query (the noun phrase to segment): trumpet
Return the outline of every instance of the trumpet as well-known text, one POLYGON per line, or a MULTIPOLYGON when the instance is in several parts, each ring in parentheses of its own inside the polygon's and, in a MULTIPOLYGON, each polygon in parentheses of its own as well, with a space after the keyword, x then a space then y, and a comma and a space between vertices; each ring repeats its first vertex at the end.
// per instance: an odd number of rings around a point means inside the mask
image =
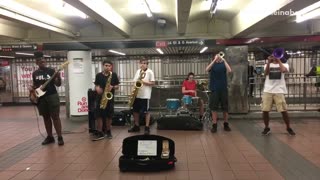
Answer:
POLYGON ((222 51, 221 50, 218 54, 219 57, 223 59, 223 58, 225 55, 226 54, 222 51))

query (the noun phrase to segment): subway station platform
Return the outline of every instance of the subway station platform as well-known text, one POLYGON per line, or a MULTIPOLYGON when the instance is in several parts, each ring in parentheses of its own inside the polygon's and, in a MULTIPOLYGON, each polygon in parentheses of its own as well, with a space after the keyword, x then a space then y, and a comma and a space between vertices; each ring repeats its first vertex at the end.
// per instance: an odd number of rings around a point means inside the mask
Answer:
POLYGON ((127 132, 128 126, 122 126, 112 127, 113 139, 106 139, 95 142, 91 142, 86 121, 71 121, 65 118, 66 111, 64 106, 61 107, 61 117, 63 125, 65 145, 60 148, 57 143, 45 146, 40 145, 43 139, 42 134, 46 135, 41 117, 37 118, 33 106, 1 106, 0 111, 1 116, 0 127, 0 179, 42 179, 46 180, 51 179, 65 180, 78 179, 103 179, 114 180, 118 179, 143 180, 216 180, 247 179, 276 180, 287 179, 291 180, 300 179, 312 180, 320 179, 320 136, 319 132, 320 122, 318 117, 292 118, 292 128, 297 132, 296 136, 289 136, 286 132, 282 119, 276 118, 271 121, 271 129, 272 133, 268 136, 261 136, 263 125, 261 118, 247 120, 234 118, 230 120, 231 132, 224 132, 220 120, 217 134, 212 134, 208 128, 201 131, 156 130, 156 123, 151 128, 151 133, 172 138, 176 144, 176 156, 178 160, 174 169, 167 171, 148 173, 142 173, 120 172, 118 166, 118 160, 121 153, 121 145, 124 138, 132 135, 127 132))

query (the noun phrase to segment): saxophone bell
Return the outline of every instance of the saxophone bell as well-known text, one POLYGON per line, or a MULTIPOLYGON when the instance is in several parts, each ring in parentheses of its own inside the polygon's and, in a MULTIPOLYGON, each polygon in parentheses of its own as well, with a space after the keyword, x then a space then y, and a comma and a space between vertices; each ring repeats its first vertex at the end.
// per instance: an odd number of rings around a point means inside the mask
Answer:
POLYGON ((143 84, 142 80, 137 80, 139 81, 136 81, 135 86, 136 88, 140 88, 144 85, 143 84))
POLYGON ((109 101, 110 100, 113 98, 113 94, 110 92, 109 91, 106 95, 106 97, 109 101))

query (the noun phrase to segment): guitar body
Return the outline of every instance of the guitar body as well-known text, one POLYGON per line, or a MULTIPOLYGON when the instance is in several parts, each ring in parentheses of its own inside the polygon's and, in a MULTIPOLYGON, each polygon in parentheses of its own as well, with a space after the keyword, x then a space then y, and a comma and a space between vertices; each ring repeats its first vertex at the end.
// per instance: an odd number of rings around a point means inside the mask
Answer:
POLYGON ((35 91, 36 90, 32 90, 31 92, 30 90, 29 98, 32 104, 33 104, 37 105, 38 103, 38 99, 39 99, 36 94, 35 91))
POLYGON ((38 98, 42 96, 47 92, 45 90, 44 92, 41 88, 42 86, 39 87, 39 88, 35 89, 35 93, 38 98))
POLYGON ((41 96, 45 95, 46 91, 43 91, 43 89, 45 89, 47 85, 51 82, 56 75, 58 73, 67 65, 69 64, 69 61, 64 62, 61 66, 60 64, 60 66, 56 72, 42 85, 39 88, 31 90, 29 96, 29 100, 30 98, 31 103, 36 104, 38 104, 38 101, 41 96))
POLYGON ((31 103, 35 104, 39 104, 38 103, 39 98, 45 94, 47 92, 45 91, 44 91, 40 88, 43 86, 40 86, 40 87, 31 91, 30 90, 29 98, 31 102, 31 103))

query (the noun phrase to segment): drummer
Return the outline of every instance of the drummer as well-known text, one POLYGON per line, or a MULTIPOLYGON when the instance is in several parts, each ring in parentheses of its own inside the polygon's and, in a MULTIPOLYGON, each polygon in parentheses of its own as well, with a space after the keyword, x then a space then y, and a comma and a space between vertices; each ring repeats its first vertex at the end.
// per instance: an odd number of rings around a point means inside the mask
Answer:
MULTIPOLYGON (((194 79, 194 74, 193 72, 189 72, 187 78, 183 81, 182 88, 182 93, 186 96, 197 97, 198 99, 197 94, 196 88, 197 83, 194 79)), ((204 102, 203 100, 199 98, 198 102, 199 108, 199 118, 201 121, 204 111, 204 102)))

